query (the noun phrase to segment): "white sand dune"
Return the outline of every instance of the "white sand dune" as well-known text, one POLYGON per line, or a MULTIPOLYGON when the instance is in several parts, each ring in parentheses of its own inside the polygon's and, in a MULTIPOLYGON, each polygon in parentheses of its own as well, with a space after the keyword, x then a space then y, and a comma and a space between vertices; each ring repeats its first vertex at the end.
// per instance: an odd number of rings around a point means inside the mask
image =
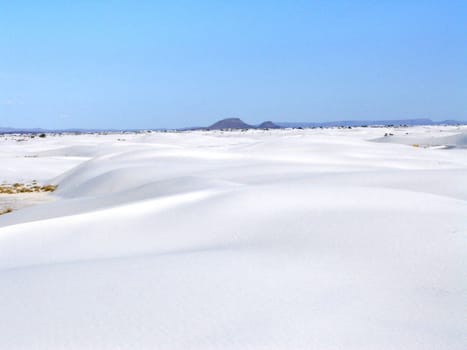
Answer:
POLYGON ((16 142, 11 136, 2 139, 0 180, 49 182, 59 184, 54 201, 22 209, 0 217, 0 349, 425 349, 466 349, 467 339, 465 330, 467 202, 467 149, 462 148, 467 127, 415 127, 398 129, 380 128, 164 133, 111 135, 72 135, 16 142), (409 146, 436 138, 454 146, 451 150, 409 146))

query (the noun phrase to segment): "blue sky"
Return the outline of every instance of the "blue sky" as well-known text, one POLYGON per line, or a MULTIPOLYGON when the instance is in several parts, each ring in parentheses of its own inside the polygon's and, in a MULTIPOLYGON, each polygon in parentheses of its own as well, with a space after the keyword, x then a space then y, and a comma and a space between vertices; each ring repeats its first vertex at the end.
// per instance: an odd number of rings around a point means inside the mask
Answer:
POLYGON ((207 125, 221 118, 239 117, 252 124, 265 120, 284 121, 310 121, 421 118, 444 119, 467 119, 467 0, 423 1, 219 1, 42 1, 0 0, 0 126, 60 128, 73 127, 100 128, 147 128, 207 125))

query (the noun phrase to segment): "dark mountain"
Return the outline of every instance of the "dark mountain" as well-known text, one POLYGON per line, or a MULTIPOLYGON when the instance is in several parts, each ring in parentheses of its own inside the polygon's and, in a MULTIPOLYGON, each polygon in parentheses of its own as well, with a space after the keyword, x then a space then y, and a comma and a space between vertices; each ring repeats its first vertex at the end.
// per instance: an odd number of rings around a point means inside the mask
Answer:
POLYGON ((266 121, 257 126, 257 128, 264 129, 274 129, 279 128, 281 127, 277 125, 271 121, 266 121))
POLYGON ((241 119, 237 118, 228 118, 219 121, 215 123, 208 127, 208 129, 212 130, 227 129, 245 129, 254 128, 254 127, 243 122, 241 119))

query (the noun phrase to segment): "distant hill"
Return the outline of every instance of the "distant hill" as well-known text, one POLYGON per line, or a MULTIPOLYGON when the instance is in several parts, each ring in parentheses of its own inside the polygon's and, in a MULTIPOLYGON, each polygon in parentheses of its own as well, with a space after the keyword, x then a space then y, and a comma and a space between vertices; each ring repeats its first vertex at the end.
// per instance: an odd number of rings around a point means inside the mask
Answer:
POLYGON ((20 128, 4 127, 0 127, 0 134, 27 134, 50 133, 86 133, 109 132, 139 132, 143 130, 148 130, 146 129, 81 129, 77 128, 63 129, 53 129, 31 128, 20 128))
POLYGON ((39 133, 46 132, 47 130, 39 128, 22 128, 4 127, 0 127, 0 134, 19 133, 39 133))
MULTIPOLYGON (((388 126, 392 125, 396 126, 405 125, 411 126, 422 125, 467 125, 467 121, 450 120, 436 121, 429 119, 412 119, 390 120, 354 120, 342 121, 320 122, 278 122, 266 121, 256 126, 248 124, 237 118, 228 118, 219 121, 208 127, 192 127, 173 129, 182 131, 197 130, 240 129, 253 129, 257 128, 262 129, 291 128, 332 127, 383 126, 388 126)), ((26 128, 0 127, 0 134, 14 134, 47 133, 59 132, 70 133, 84 133, 107 132, 140 132, 148 130, 168 130, 166 129, 80 129, 75 128, 65 129, 57 129, 53 130, 38 128, 26 128)))
POLYGON ((433 121, 430 119, 403 119, 401 120, 356 120, 342 121, 320 122, 277 122, 275 123, 281 127, 323 127, 346 126, 386 126, 393 125, 397 126, 404 125, 412 126, 421 125, 462 125, 467 124, 467 122, 463 121, 450 120, 438 121, 433 121))
POLYGON ((227 129, 252 129, 256 128, 263 129, 272 129, 279 128, 281 127, 271 121, 267 121, 263 122, 257 126, 248 124, 244 122, 238 118, 229 118, 218 121, 206 129, 212 130, 227 129))
POLYGON ((264 129, 270 129, 281 128, 278 125, 270 121, 266 121, 257 126, 257 128, 264 129))
POLYGON ((254 126, 249 125, 243 122, 241 119, 237 118, 228 118, 219 121, 215 123, 208 127, 208 129, 212 130, 227 129, 247 129, 254 128, 254 126))
POLYGON ((411 119, 389 120, 355 120, 341 121, 319 122, 278 122, 266 121, 256 126, 247 124, 238 118, 229 118, 218 121, 206 129, 212 130, 227 129, 251 129, 255 128, 266 129, 300 127, 339 127, 378 126, 390 126, 392 125, 397 126, 406 125, 410 126, 425 125, 460 125, 467 124, 467 122, 453 120, 433 121, 430 119, 411 119))

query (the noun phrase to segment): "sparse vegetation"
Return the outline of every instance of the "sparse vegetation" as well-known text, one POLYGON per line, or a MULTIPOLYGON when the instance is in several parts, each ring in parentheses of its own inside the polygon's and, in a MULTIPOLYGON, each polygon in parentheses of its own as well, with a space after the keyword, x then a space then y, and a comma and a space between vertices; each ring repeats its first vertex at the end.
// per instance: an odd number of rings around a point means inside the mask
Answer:
POLYGON ((45 192, 52 192, 56 190, 57 186, 52 184, 42 185, 37 184, 35 181, 29 184, 20 183, 8 184, 0 184, 0 194, 13 194, 24 193, 45 192))
POLYGON ((9 207, 5 208, 0 209, 0 215, 3 215, 9 213, 13 211, 13 209, 9 207))

